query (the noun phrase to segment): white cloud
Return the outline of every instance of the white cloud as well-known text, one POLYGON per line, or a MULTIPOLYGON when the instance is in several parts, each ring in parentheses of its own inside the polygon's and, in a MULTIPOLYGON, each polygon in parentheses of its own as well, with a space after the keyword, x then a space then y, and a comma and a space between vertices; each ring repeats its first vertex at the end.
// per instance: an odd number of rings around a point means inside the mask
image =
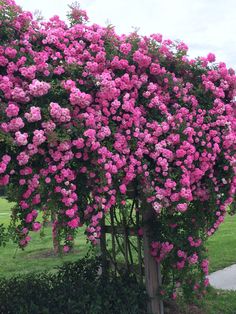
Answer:
MULTIPOLYGON (((225 61, 227 65, 236 68, 236 60, 235 56, 236 46, 236 38, 235 34, 236 24, 235 14, 236 10, 236 0, 180 0, 144 0, 121 0, 117 1, 107 0, 80 0, 81 7, 87 11, 91 21, 100 24, 105 25, 107 20, 114 25, 115 25, 118 33, 128 33, 132 31, 132 27, 138 27, 141 34, 161 33, 167 38, 182 40, 190 47, 190 56, 205 55, 209 52, 214 52, 217 56, 217 61, 225 61)), ((64 0, 42 0, 38 2, 27 0, 17 0, 15 1, 25 9, 33 11, 39 9, 46 18, 56 14, 66 19, 67 5, 74 1, 64 0)))

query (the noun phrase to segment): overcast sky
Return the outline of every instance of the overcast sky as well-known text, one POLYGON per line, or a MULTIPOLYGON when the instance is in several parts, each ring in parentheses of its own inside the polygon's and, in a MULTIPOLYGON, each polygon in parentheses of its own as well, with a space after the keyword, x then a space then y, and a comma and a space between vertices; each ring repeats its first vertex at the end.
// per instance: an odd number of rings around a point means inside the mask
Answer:
MULTIPOLYGON (((80 0, 81 8, 86 10, 91 22, 103 25, 107 25, 107 21, 116 26, 117 33, 129 33, 135 28, 139 28, 139 33, 144 34, 161 33, 166 38, 183 40, 190 47, 189 56, 205 56, 210 52, 216 53, 217 61, 224 61, 230 67, 236 68, 236 0, 118 0, 114 1, 110 0, 80 0)), ((32 11, 40 10, 45 19, 58 14, 62 19, 66 19, 67 5, 73 2, 73 0, 42 0, 38 1, 30 0, 15 0, 17 4, 21 5, 23 9, 32 11)))

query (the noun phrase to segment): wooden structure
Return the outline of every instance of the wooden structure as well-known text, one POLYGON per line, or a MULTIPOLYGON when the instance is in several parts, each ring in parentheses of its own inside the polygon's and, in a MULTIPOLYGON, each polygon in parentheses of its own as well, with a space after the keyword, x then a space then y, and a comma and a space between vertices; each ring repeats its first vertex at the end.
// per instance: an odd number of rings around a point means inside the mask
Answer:
POLYGON ((145 282, 147 293, 149 297, 148 308, 148 313, 153 314, 164 314, 163 304, 159 297, 159 290, 161 283, 161 277, 160 264, 158 264, 150 254, 150 236, 151 232, 150 227, 150 222, 153 218, 154 213, 152 207, 146 201, 142 199, 134 189, 130 189, 128 196, 127 204, 122 208, 112 208, 109 216, 103 221, 102 232, 100 243, 101 254, 103 261, 103 271, 105 272, 109 269, 117 274, 132 273, 134 274, 140 283, 145 282))

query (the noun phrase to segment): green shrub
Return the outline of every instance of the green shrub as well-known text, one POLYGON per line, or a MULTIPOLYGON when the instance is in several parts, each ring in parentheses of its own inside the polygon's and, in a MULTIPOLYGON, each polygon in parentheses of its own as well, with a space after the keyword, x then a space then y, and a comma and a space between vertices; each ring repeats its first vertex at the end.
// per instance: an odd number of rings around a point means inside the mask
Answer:
POLYGON ((144 288, 139 285, 135 279, 129 276, 118 277, 113 275, 99 276, 98 271, 101 266, 99 259, 89 259, 85 258, 77 262, 63 264, 55 273, 45 272, 25 275, 21 275, 7 279, 4 278, 0 279, 0 313, 3 314, 89 314, 135 314, 142 314, 146 313, 146 297, 144 288))

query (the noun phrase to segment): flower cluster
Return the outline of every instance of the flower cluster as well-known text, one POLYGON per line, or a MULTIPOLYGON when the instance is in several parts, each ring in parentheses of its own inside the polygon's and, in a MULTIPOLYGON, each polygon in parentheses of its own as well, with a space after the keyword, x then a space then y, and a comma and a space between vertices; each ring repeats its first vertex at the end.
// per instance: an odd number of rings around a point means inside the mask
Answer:
POLYGON ((28 122, 36 122, 41 120, 41 109, 38 107, 33 106, 31 107, 30 108, 30 112, 25 113, 24 117, 25 117, 28 122))
POLYGON ((37 97, 39 97, 47 94, 50 88, 50 84, 42 81, 41 83, 38 79, 34 79, 30 85, 29 83, 29 92, 32 96, 37 97))
POLYGON ((68 108, 61 108, 59 104, 55 103, 50 103, 50 113, 51 117, 58 121, 59 122, 69 122, 71 119, 70 112, 68 108))
POLYGON ((158 262, 162 262, 166 272, 171 272, 171 278, 180 285, 188 284, 194 289, 205 285, 204 276, 207 272, 207 263, 204 256, 204 239, 214 233, 224 219, 227 206, 232 202, 236 187, 236 154, 236 105, 234 100, 236 81, 235 72, 223 63, 215 64, 215 55, 194 59, 187 57, 187 45, 163 39, 160 34, 142 37, 136 33, 118 36, 112 28, 104 28, 96 24, 88 26, 84 24, 87 14, 74 7, 72 13, 73 23, 69 26, 56 16, 45 22, 40 23, 34 20, 29 12, 24 12, 11 0, 2 0, 0 10, 1 39, 0 52, 0 159, 0 185, 9 185, 9 189, 14 188, 12 198, 18 205, 14 212, 20 246, 24 246, 30 241, 29 232, 39 230, 38 212, 54 213, 53 232, 64 240, 64 251, 71 249, 77 228, 86 225, 88 238, 95 244, 101 235, 101 221, 113 206, 123 207, 127 202, 129 186, 135 183, 140 193, 154 210, 153 229, 151 251, 158 262), (195 275, 198 271, 201 277, 195 275))
POLYGON ((152 242, 151 245, 151 254, 155 259, 157 262, 161 262, 166 256, 173 248, 173 244, 171 244, 168 242, 161 243, 159 242, 152 242))

